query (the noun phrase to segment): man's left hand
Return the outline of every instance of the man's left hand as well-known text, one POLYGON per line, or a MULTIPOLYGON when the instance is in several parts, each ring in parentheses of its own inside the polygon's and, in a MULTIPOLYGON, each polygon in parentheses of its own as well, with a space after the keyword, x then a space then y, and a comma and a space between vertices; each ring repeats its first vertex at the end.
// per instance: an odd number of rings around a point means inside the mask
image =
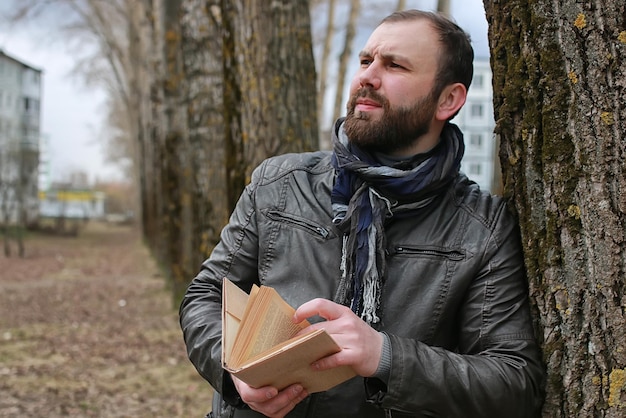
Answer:
POLYGON ((325 329, 342 349, 337 353, 316 361, 312 366, 320 370, 324 370, 346 365, 351 366, 357 374, 366 377, 372 376, 377 370, 382 351, 383 337, 380 333, 368 325, 347 307, 325 299, 318 298, 305 303, 298 308, 294 316, 294 322, 298 323, 305 319, 318 315, 327 321, 313 324, 305 329, 301 333, 319 329, 325 329))

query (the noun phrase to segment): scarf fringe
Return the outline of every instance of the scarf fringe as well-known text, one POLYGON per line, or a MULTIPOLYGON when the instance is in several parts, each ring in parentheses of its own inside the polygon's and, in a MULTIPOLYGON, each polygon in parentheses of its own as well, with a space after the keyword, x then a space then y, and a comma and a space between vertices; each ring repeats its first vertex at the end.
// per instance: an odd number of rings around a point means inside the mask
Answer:
POLYGON ((380 297, 380 278, 376 261, 377 257, 376 252, 376 246, 378 231, 373 223, 368 228, 368 246, 368 261, 366 269, 364 273, 363 286, 363 304, 361 318, 369 324, 374 324, 379 322, 379 318, 376 313, 379 305, 380 297))

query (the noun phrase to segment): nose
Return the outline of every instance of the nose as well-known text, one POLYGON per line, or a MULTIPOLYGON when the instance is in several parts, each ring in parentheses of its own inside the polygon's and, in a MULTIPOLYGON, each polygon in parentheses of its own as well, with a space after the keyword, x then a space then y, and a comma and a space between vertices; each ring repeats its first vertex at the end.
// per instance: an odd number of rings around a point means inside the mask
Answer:
POLYGON ((374 62, 368 66, 362 69, 359 75, 359 82, 361 87, 370 87, 374 89, 378 89, 381 84, 380 72, 377 64, 374 62))

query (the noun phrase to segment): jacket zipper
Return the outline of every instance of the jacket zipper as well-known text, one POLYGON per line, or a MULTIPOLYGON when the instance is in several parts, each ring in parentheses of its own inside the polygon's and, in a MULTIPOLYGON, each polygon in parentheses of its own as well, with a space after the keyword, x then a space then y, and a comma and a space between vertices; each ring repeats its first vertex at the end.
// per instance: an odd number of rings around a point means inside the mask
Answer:
POLYGON ((275 221, 282 221, 288 223, 317 235, 325 239, 329 236, 330 233, 329 230, 319 225, 305 219, 277 211, 268 211, 267 216, 271 219, 275 221))
POLYGON ((404 255, 408 256, 415 255, 423 255, 447 258, 448 259, 454 261, 460 261, 465 259, 465 252, 458 250, 450 250, 429 248, 425 248, 406 246, 397 246, 388 252, 389 255, 404 255))

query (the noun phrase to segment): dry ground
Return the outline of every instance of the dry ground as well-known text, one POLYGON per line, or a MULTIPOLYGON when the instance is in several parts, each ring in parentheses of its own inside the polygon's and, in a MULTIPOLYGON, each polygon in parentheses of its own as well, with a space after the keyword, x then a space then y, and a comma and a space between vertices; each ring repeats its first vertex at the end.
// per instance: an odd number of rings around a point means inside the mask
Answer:
POLYGON ((130 227, 91 223, 75 238, 30 234, 26 240, 26 258, 6 258, 0 253, 0 417, 203 417, 210 408, 211 387, 197 375, 186 357, 176 310, 165 282, 141 241, 138 233, 130 227))

